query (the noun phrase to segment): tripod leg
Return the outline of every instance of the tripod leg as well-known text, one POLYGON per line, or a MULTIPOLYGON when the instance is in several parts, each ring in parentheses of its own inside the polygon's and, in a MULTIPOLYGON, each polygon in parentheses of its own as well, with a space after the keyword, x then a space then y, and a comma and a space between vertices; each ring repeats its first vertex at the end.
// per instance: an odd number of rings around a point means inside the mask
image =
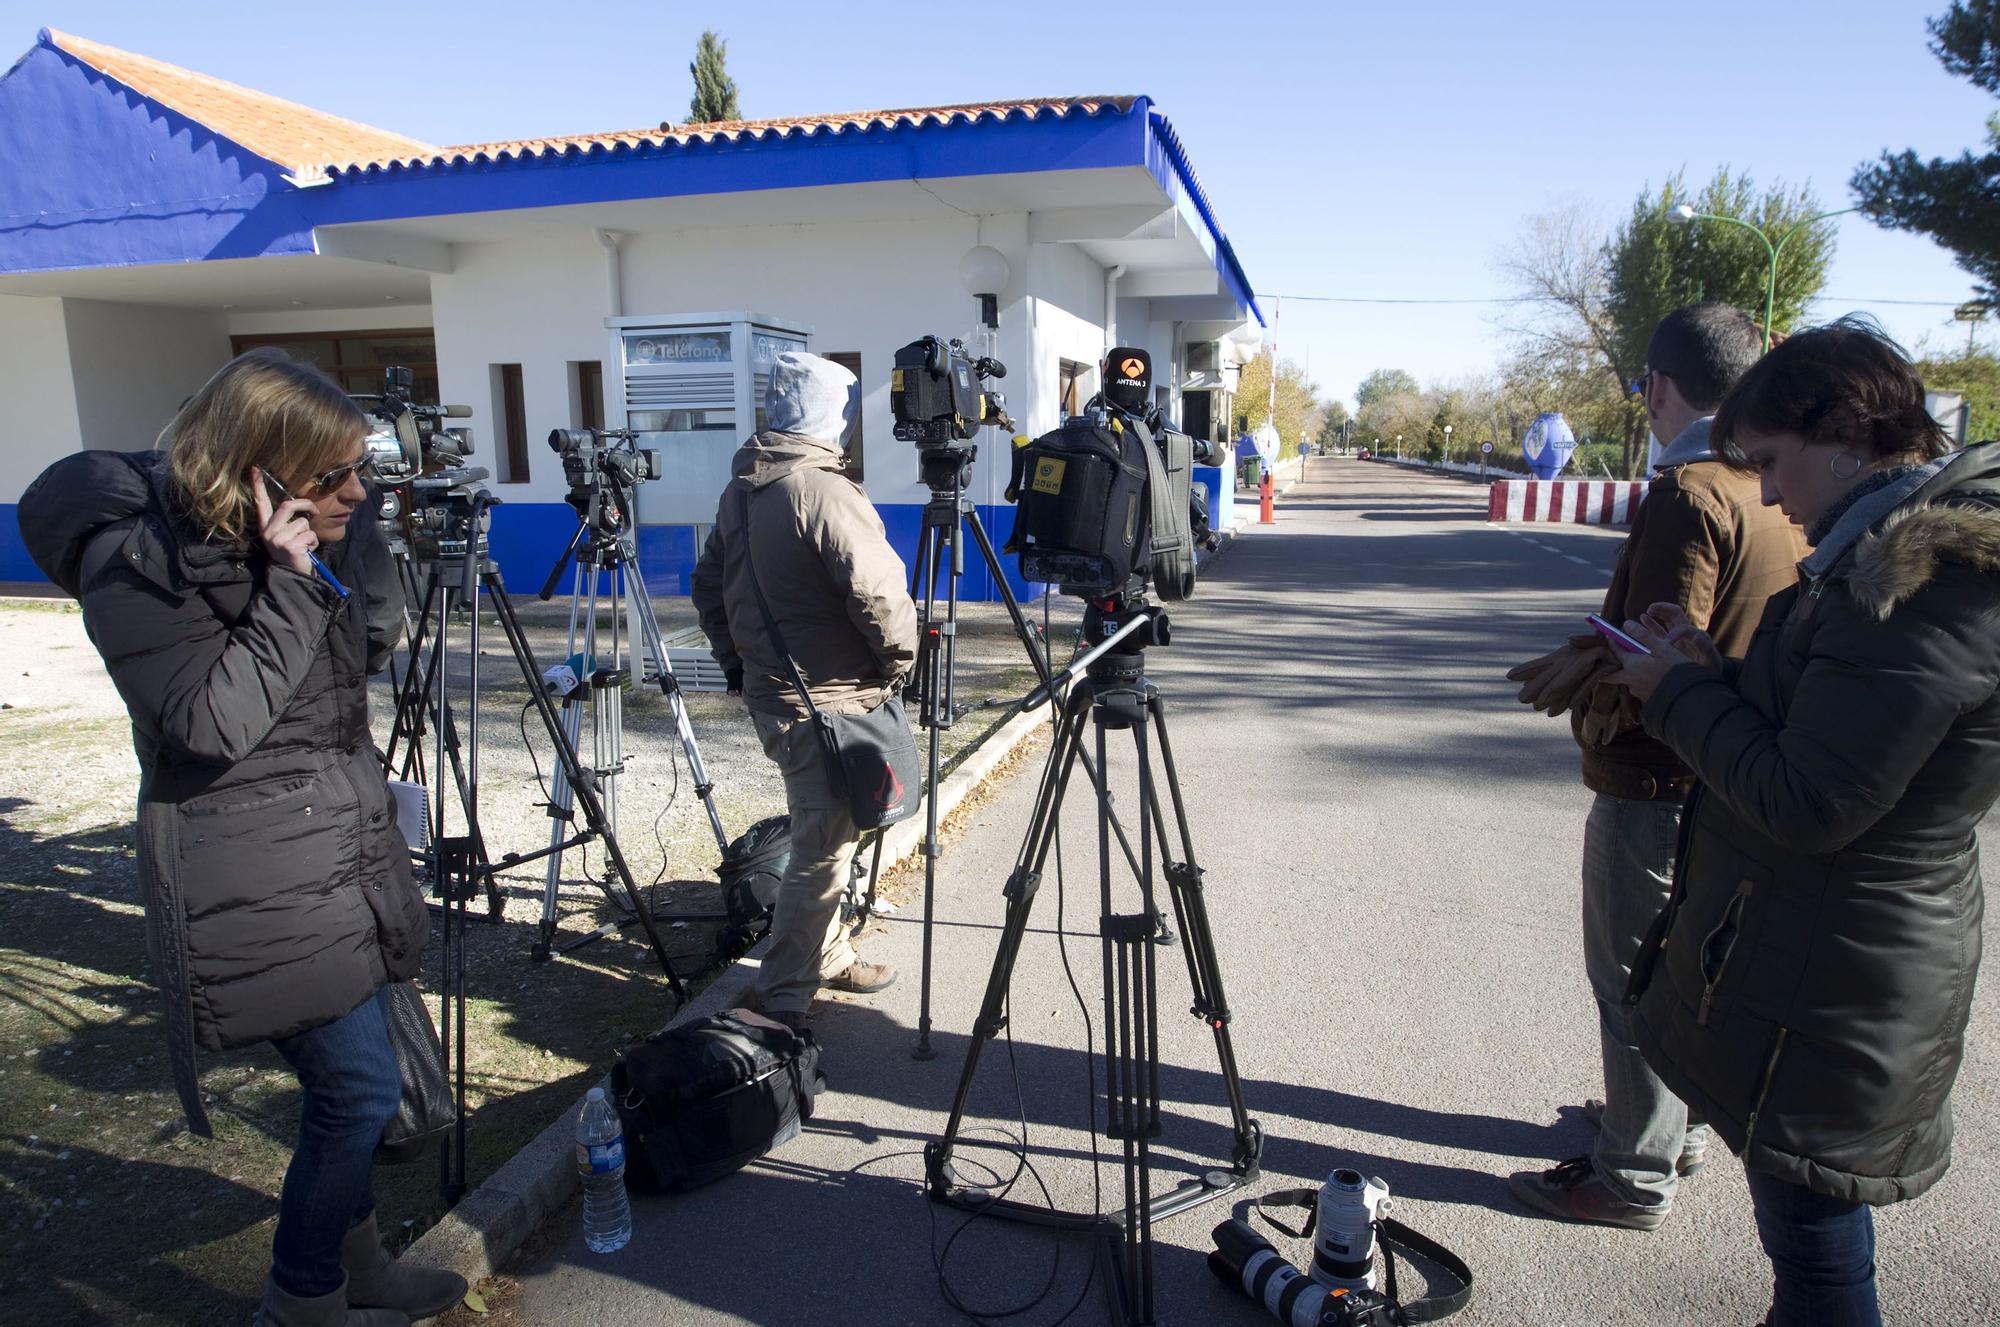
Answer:
MULTIPOLYGON (((1047 642, 1038 643, 1007 578, 996 551, 978 515, 976 507, 968 506, 963 509, 963 516, 1007 610, 1017 636, 1022 642, 1037 672, 1039 683, 1047 686, 1053 675, 1047 652, 1047 642)), ((1140 869, 1137 857, 1122 825, 1114 819, 1112 829, 1128 864, 1136 876, 1140 869)), ((1080 756, 1086 776, 1094 788, 1102 788, 1098 766, 1087 751, 1080 756)))
POLYGON ((1083 744, 1090 699, 1081 689, 1069 701, 1050 757, 1017 863, 1004 888, 1007 905, 1000 939, 944 1132, 925 1146, 927 1184, 933 1199, 948 1200, 952 1187, 948 1170, 984 1045, 1006 1027, 1005 1002, 1044 864, 1060 822, 1061 808, 1074 764, 1083 744))
POLYGON ((440 612, 441 578, 434 568, 427 580, 421 601, 422 605, 411 633, 408 666, 399 695, 385 767, 393 769, 396 749, 400 740, 407 740, 408 747, 401 773, 403 778, 427 783, 422 760, 422 741, 425 734, 425 707, 436 678, 436 648, 427 662, 422 650, 435 613, 440 612))
MULTIPOLYGON (((939 855, 937 797, 940 784, 940 732, 950 721, 948 682, 951 659, 947 632, 956 624, 947 620, 942 631, 933 621, 938 573, 944 562, 949 535, 927 510, 916 558, 925 581, 920 628, 918 676, 922 690, 921 720, 928 731, 928 752, 925 836, 922 847, 925 862, 924 909, 921 933, 920 1003, 917 1044, 911 1052, 914 1059, 927 1062, 938 1054, 931 1043, 931 1002, 936 866, 939 855)), ((950 601, 955 608, 955 592, 950 601)))
POLYGON ((581 765, 575 750, 565 739, 559 718, 541 682, 532 651, 497 571, 483 573, 481 579, 493 601, 496 614, 530 689, 531 698, 564 766, 588 826, 601 838, 632 912, 638 919, 677 1000, 684 1004, 690 996, 667 952, 651 914, 643 907, 631 872, 614 833, 610 829, 596 789, 595 775, 581 765))
MULTIPOLYGON (((635 566, 626 578, 627 589, 641 633, 643 648, 654 656, 657 682, 668 701, 677 736, 694 782, 694 790, 703 804, 719 852, 727 856, 729 840, 714 799, 712 782, 708 775, 686 708, 678 681, 672 671, 663 637, 647 587, 635 566)), ((641 648, 635 644, 635 657, 641 648)))
MULTIPOLYGON (((1194 849, 1165 720, 1163 700, 1156 691, 1149 696, 1147 706, 1160 749, 1162 771, 1171 802, 1182 855, 1180 862, 1167 861, 1166 872, 1172 906, 1181 928, 1193 997, 1192 1013, 1211 1027, 1235 1133, 1234 1165, 1248 1180, 1258 1173, 1262 1142, 1261 1127, 1249 1116, 1233 1046, 1230 1010, 1223 990, 1221 970, 1205 900, 1203 872, 1195 860, 1194 849)), ((1157 788, 1151 788, 1148 795, 1154 818, 1161 818, 1157 788)))
MULTIPOLYGON (((568 827, 573 821, 573 800, 566 769, 559 761, 555 770, 549 813, 552 822, 538 941, 532 947, 530 956, 539 961, 548 960, 553 954, 552 944, 558 927, 558 900, 563 852, 568 827)), ((581 702, 573 695, 564 704, 561 714, 564 734, 574 749, 579 737, 581 722, 581 702)))

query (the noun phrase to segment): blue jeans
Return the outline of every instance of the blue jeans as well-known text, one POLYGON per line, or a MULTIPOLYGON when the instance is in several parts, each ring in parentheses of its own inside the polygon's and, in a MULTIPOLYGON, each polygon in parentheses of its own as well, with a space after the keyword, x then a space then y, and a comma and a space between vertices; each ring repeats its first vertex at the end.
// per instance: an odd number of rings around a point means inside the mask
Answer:
POLYGON ((1707 1125, 1689 1120, 1688 1109, 1651 1070, 1637 1044, 1625 991, 1635 957, 1648 930, 1669 901, 1681 808, 1678 803, 1636 801, 1598 794, 1586 822, 1582 876, 1582 917, 1585 970, 1598 1009, 1605 1109, 1592 1154, 1594 1171, 1614 1196, 1628 1203, 1663 1208, 1672 1202, 1677 1186, 1677 1162, 1684 1150, 1699 1150, 1707 1144, 1707 1125))
POLYGON ((391 1047, 387 1021, 388 987, 338 1020, 272 1042, 297 1075, 303 1094, 298 1142, 282 1186, 278 1223, 273 1244, 273 1277, 284 1291, 304 1299, 332 1294, 342 1286, 341 1245, 349 1230, 373 1211, 372 1176, 373 1154, 382 1132, 395 1113, 402 1095, 401 1075, 391 1047))
POLYGON ((1773 1304, 1765 1327, 1881 1327, 1875 1282, 1874 1237, 1871 1210, 1864 1204, 1833 1198, 1764 1173, 1749 1171, 1748 1180, 1760 1237, 1774 1272, 1773 1304))

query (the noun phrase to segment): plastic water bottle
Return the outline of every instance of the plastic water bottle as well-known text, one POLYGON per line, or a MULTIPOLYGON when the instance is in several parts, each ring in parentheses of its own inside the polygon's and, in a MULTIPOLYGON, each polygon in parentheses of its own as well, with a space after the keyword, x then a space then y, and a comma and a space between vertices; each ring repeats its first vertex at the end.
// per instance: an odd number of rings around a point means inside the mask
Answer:
POLYGON ((631 1235, 630 1207, 624 1181, 624 1149, 620 1119, 600 1086, 590 1089, 577 1125, 577 1161, 582 1184, 585 1241, 592 1252, 611 1253, 625 1246, 631 1235))

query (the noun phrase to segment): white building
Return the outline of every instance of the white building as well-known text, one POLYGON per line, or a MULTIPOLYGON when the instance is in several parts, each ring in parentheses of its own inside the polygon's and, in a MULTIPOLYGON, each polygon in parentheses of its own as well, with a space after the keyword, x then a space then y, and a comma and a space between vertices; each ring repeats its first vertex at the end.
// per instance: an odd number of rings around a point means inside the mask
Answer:
MULTIPOLYGON (((187 394, 237 351, 274 341, 329 368, 353 391, 378 390, 384 363, 411 364, 423 398, 471 405, 477 462, 494 470, 496 554, 513 585, 538 584, 575 527, 548 430, 610 421, 663 432, 670 474, 714 476, 642 490, 642 564, 655 591, 681 594, 729 454, 756 425, 732 406, 685 393, 621 420, 623 361, 610 319, 672 325, 741 314, 809 331, 811 348, 858 367, 864 393, 861 457, 864 481, 907 557, 924 497, 911 445, 893 440, 887 387, 893 351, 927 332, 979 342, 981 303, 960 279, 966 254, 984 246, 1006 259, 987 347, 1011 369, 1002 387, 1021 430, 1040 433, 1095 390, 1096 363, 1109 343, 1140 344, 1153 354, 1161 397, 1192 433, 1227 437, 1229 369, 1254 351, 1262 315, 1172 126, 1145 96, 1043 100, 437 148, 96 43, 47 31, 0 81, 0 394, 8 409, 0 473, 0 581, 40 579, 21 547, 12 504, 42 467, 76 448, 146 449, 187 394)), ((1007 531, 1005 439, 988 435, 973 490, 997 539, 1007 531)), ((714 354, 714 337, 672 344, 714 354)))

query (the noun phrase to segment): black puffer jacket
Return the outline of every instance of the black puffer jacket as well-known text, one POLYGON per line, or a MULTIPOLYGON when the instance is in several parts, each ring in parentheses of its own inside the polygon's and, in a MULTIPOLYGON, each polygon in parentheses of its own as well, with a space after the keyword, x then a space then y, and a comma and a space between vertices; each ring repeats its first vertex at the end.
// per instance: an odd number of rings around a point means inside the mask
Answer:
POLYGON ((353 595, 346 601, 321 581, 272 564, 260 549, 204 543, 175 514, 160 453, 84 452, 53 464, 22 496, 18 514, 27 548, 52 581, 81 601, 87 629, 130 712, 141 777, 137 833, 152 963, 162 985, 175 1079, 192 1128, 208 1133, 194 1069, 194 1043, 213 1051, 283 1036, 340 1018, 390 981, 415 976, 429 921, 370 741, 365 677, 392 650, 402 618, 394 571, 370 508, 357 513, 348 538, 321 550, 325 561, 353 595))
POLYGON ((1635 965, 1631 990, 1641 1048, 1667 1084, 1709 1121, 1750 1167, 1843 1199, 1880 1205, 1920 1195, 1947 1170, 1952 1131, 1949 1097, 1960 1063, 1981 950, 1983 897, 1974 829, 2000 792, 2000 446, 1983 445, 1944 459, 1861 501, 1802 565, 1801 585, 1775 599, 1733 677, 1686 666, 1671 670, 1643 710, 1643 723, 1682 757, 1701 779, 1685 819, 1674 896, 1635 965))

